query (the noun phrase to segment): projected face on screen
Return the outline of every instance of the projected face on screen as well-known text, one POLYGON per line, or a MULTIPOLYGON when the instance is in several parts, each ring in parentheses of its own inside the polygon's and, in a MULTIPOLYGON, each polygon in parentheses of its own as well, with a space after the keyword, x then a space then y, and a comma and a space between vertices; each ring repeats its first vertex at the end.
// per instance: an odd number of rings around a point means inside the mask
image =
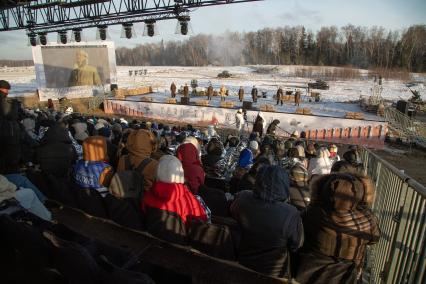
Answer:
POLYGON ((42 48, 42 54, 47 88, 60 88, 80 86, 100 86, 110 83, 110 75, 109 68, 108 51, 106 46, 47 46, 42 48))

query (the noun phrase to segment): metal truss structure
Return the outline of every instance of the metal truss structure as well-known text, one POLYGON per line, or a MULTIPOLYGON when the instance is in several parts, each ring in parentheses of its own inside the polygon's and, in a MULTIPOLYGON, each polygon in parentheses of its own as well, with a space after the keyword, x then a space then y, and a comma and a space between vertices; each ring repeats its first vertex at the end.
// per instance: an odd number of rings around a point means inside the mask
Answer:
POLYGON ((156 0, 0 0, 0 31, 8 31, 25 29, 29 32, 46 33, 62 31, 74 29, 81 29, 95 27, 102 25, 110 26, 111 25, 173 19, 188 16, 192 9, 209 6, 258 1, 262 0, 156 0))

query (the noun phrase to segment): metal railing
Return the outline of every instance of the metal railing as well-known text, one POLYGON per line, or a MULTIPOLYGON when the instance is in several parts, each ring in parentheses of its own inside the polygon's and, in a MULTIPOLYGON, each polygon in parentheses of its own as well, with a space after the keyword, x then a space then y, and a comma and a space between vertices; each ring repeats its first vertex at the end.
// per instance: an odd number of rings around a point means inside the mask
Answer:
POLYGON ((426 188, 405 174, 367 149, 363 148, 361 154, 364 165, 368 174, 374 181, 376 188, 376 198, 372 208, 378 220, 381 233, 380 241, 375 245, 368 248, 366 258, 365 269, 370 276, 369 283, 426 283, 425 261, 426 257, 426 188))
POLYGON ((415 120, 402 113, 396 109, 392 107, 385 107, 385 119, 389 124, 389 125, 400 133, 406 136, 412 140, 421 144, 426 145, 426 126, 424 123, 415 120))

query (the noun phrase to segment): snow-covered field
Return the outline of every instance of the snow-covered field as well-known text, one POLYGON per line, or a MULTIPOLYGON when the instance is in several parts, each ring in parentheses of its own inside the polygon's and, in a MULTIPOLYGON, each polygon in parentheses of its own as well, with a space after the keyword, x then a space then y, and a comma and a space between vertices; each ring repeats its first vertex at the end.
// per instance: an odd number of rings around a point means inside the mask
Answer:
MULTIPOLYGON (((259 91, 259 95, 263 92, 267 92, 267 99, 259 99, 258 105, 272 103, 272 97, 275 93, 278 86, 282 86, 284 90, 293 90, 299 86, 304 86, 313 79, 295 77, 296 69, 304 68, 300 66, 280 66, 276 67, 266 66, 220 67, 162 67, 144 66, 136 67, 118 66, 117 70, 118 86, 122 88, 128 88, 151 85, 157 93, 153 95, 154 99, 163 102, 169 94, 169 88, 172 81, 179 87, 186 83, 190 86, 191 79, 196 79, 200 88, 205 88, 211 83, 216 90, 223 84, 230 92, 230 97, 226 99, 234 101, 239 105, 236 94, 240 86, 244 87, 247 100, 251 100, 250 94, 251 88, 255 85, 259 91), (234 76, 226 79, 217 79, 217 74, 225 70, 229 71, 234 76), (146 75, 139 71, 137 76, 129 75, 130 70, 146 70, 146 75), (261 73, 255 71, 259 68, 267 72, 261 73)), ((346 111, 360 111, 358 104, 347 103, 358 100, 361 96, 370 96, 373 83, 372 79, 359 79, 355 80, 328 81, 330 90, 317 90, 321 95, 321 103, 310 103, 307 96, 302 96, 303 102, 301 107, 310 107, 314 114, 337 116, 343 116, 346 111)), ((12 86, 11 95, 21 96, 33 95, 37 88, 34 67, 18 67, 14 68, 0 68, 0 78, 9 81, 12 86)), ((413 95, 402 81, 392 80, 383 80, 383 88, 382 97, 387 100, 394 101, 401 99, 408 99, 413 95)), ((278 108, 279 111, 294 112, 296 107, 292 104, 288 104, 278 108)), ((426 83, 426 74, 414 74, 415 81, 426 83)), ((422 83, 415 87, 420 91, 423 100, 426 100, 426 94, 422 83)), ((219 105, 219 98, 215 97, 211 105, 219 105)), ((361 74, 366 74, 367 70, 360 70, 361 74)), ((319 71, 323 67, 314 67, 319 71)), ((305 94, 304 88, 300 90, 305 94)), ((371 120, 376 116, 370 116, 371 120)))

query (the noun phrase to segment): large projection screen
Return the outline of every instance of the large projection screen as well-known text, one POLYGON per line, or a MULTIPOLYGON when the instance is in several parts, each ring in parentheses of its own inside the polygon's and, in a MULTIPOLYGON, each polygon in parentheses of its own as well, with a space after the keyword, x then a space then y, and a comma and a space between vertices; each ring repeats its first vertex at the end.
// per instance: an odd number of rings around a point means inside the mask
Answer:
POLYGON ((44 46, 38 46, 33 48, 33 55, 36 71, 36 75, 39 92, 40 101, 45 101, 49 99, 59 99, 64 97, 71 98, 80 98, 93 96, 102 93, 110 87, 110 85, 116 83, 116 71, 114 46, 112 42, 84 42, 86 43, 70 44, 65 45, 59 44, 51 44, 44 46))

